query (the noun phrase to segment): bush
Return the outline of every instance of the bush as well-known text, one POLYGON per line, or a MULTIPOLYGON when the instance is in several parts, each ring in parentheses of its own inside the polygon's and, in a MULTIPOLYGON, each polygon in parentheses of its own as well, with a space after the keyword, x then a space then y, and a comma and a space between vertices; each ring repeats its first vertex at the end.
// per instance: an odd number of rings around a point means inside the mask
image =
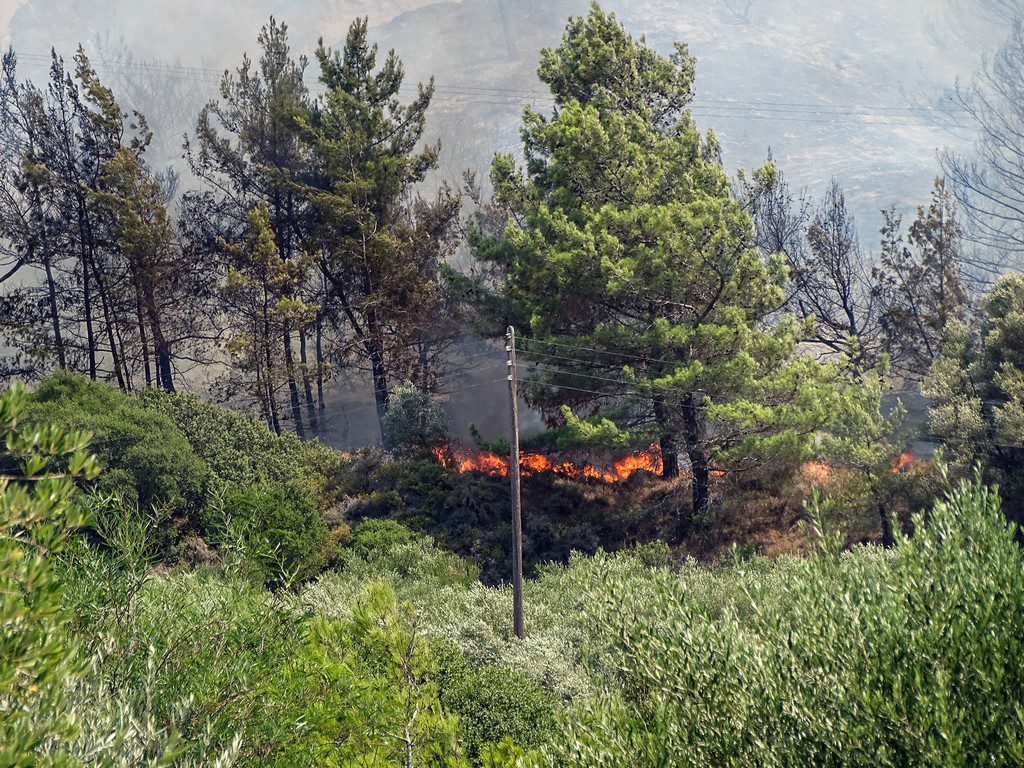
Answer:
POLYGON ((81 430, 91 434, 90 446, 106 470, 99 483, 103 489, 130 496, 142 507, 160 507, 184 522, 179 528, 193 526, 197 521, 196 514, 204 503, 210 476, 209 467, 193 451, 188 442, 168 416, 144 408, 140 402, 110 387, 67 372, 58 372, 47 379, 32 393, 26 418, 36 423, 54 424, 66 429, 81 430))
POLYGON ((349 542, 348 553, 352 556, 368 560, 375 559, 386 559, 392 553, 395 548, 409 543, 416 539, 418 535, 402 524, 391 520, 367 520, 356 527, 349 542))
POLYGON ((49 427, 26 427, 22 421, 26 403, 22 388, 0 394, 0 453, 4 466, 4 479, 0 480, 0 740, 3 766, 32 766, 43 747, 57 755, 53 762, 59 765, 67 757, 63 743, 75 731, 63 703, 67 684, 83 671, 73 645, 67 639, 68 616, 62 611, 62 588, 55 571, 55 557, 81 520, 73 499, 75 477, 92 478, 98 469, 94 457, 86 452, 85 436, 49 427), (59 461, 52 474, 46 474, 47 463, 59 461))
POLYGON ((1022 708, 1024 635, 1024 559, 1000 511, 996 494, 977 483, 964 486, 915 521, 916 535, 887 555, 868 547, 841 556, 829 550, 803 561, 788 561, 788 576, 780 582, 774 566, 754 575, 744 597, 711 604, 695 599, 687 578, 657 578, 655 591, 639 602, 632 581, 614 575, 589 590, 585 623, 602 645, 603 666, 615 681, 608 695, 587 703, 548 744, 544 763, 561 765, 906 766, 1020 765, 1024 755, 1022 708))
POLYGON ((406 456, 438 445, 448 440, 448 422, 446 414, 424 393, 407 384, 396 389, 382 423, 382 438, 385 449, 399 455, 406 456))
POLYGON ((459 723, 468 757, 476 761, 484 751, 504 741, 529 749, 537 748, 547 741, 554 727, 557 699, 528 678, 509 669, 490 664, 480 665, 471 662, 450 643, 437 643, 434 652, 439 664, 438 677, 441 704, 449 711, 459 716, 459 723))
POLYGON ((327 474, 332 473, 342 455, 315 441, 304 442, 292 433, 276 434, 251 417, 206 402, 191 394, 173 394, 151 389, 141 393, 140 402, 149 410, 170 418, 187 440, 194 453, 207 463, 214 475, 226 483, 237 484, 283 482, 297 482, 306 485, 313 491, 319 491, 327 474))
MULTIPOLYGON (((295 483, 275 484, 263 483, 244 488, 230 489, 223 498, 222 512, 228 522, 238 524, 252 554, 263 565, 268 583, 279 585, 307 579, 322 570, 329 554, 326 550, 329 532, 314 503, 303 487, 295 483)), ((217 521, 210 520, 210 527, 216 527, 217 521)))

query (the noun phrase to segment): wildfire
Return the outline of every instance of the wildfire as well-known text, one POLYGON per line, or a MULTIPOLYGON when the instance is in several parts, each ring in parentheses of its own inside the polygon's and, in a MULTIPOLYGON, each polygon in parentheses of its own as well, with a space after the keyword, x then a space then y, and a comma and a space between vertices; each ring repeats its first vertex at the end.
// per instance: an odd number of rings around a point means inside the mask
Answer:
MULTIPOLYGON (((663 470, 659 446, 653 445, 644 451, 630 455, 614 463, 610 468, 600 467, 589 463, 580 465, 567 461, 556 461, 542 454, 525 452, 520 453, 520 470, 524 475, 548 472, 574 479, 589 479, 607 483, 614 483, 628 479, 633 473, 642 470, 657 474, 663 470)), ((441 464, 460 473, 475 472, 501 476, 507 475, 509 468, 509 459, 490 452, 483 452, 471 455, 446 447, 436 447, 433 452, 441 464)))
POLYGON ((907 469, 917 458, 910 452, 903 452, 894 464, 893 469, 894 472, 901 472, 907 469))
POLYGON ((831 468, 826 462, 813 460, 805 463, 802 468, 802 472, 807 479, 816 482, 823 482, 829 479, 831 472, 831 468))
MULTIPOLYGON (((663 469, 660 448, 656 445, 652 445, 644 451, 629 455, 613 463, 610 468, 589 463, 579 464, 569 461, 557 461, 540 453, 520 452, 520 471, 525 475, 547 472, 579 480, 594 480, 606 483, 616 483, 627 479, 637 471, 645 471, 659 475, 663 469)), ((462 474, 474 472, 497 476, 507 476, 509 468, 509 458, 486 451, 470 454, 446 446, 433 448, 433 454, 443 466, 462 474)), ((801 469, 803 475, 812 482, 825 482, 832 476, 833 468, 825 461, 812 460, 805 463, 801 469)), ((912 453, 903 453, 894 463, 892 472, 903 472, 917 459, 912 453)), ((716 477, 723 476, 726 471, 712 468, 711 474, 716 477)))

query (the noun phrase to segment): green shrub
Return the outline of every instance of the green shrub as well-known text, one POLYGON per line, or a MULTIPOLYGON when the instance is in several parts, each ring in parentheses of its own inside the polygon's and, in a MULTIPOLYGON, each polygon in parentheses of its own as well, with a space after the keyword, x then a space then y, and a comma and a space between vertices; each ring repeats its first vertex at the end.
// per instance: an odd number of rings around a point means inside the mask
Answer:
MULTIPOLYGON (((303 487, 295 483, 263 484, 229 489, 224 497, 222 510, 227 519, 238 524, 253 554, 263 565, 268 582, 279 585, 307 579, 322 570, 329 554, 326 550, 329 532, 314 502, 303 487)), ((210 528, 217 524, 210 520, 210 528)))
POLYGON ((22 387, 0 394, 0 465, 5 468, 0 483, 0 744, 2 748, 1 765, 19 767, 36 765, 39 752, 44 749, 54 754, 51 764, 60 764, 66 756, 65 740, 74 734, 74 723, 66 711, 64 699, 67 687, 84 669, 66 633, 69 619, 62 609, 62 588, 55 570, 55 558, 82 519, 73 500, 75 478, 92 478, 99 469, 94 457, 86 451, 86 436, 50 426, 26 427, 23 421, 26 402, 22 387))
POLYGON ((1019 662, 1024 648, 1024 558, 1000 511, 997 494, 977 483, 964 486, 915 521, 916 535, 887 555, 868 547, 841 556, 827 551, 803 561, 790 561, 781 584, 773 565, 745 577, 753 582, 740 599, 709 603, 694 597, 688 578, 657 577, 654 590, 638 601, 634 582, 613 574, 589 590, 584 623, 597 641, 597 652, 615 684, 565 722, 546 750, 545 765, 909 766, 1020 765, 1024 757, 1024 669, 1019 662))
POLYGON ((402 524, 391 520, 367 520, 356 527, 351 536, 348 546, 349 553, 354 557, 365 559, 387 558, 396 547, 407 544, 416 539, 418 535, 402 524))
POLYGON ((139 399, 146 409, 164 415, 172 421, 185 437, 195 454, 205 461, 215 476, 229 484, 296 482, 307 486, 313 491, 319 491, 327 474, 332 473, 341 459, 340 454, 314 441, 304 442, 292 433, 275 434, 262 423, 250 417, 204 401, 194 395, 182 393, 171 394, 151 389, 143 392, 139 399))
POLYGON ((102 488, 132 497, 142 507, 162 507, 172 516, 184 519, 187 527, 197 522, 197 513, 204 503, 210 476, 209 467, 193 451, 188 442, 169 417, 145 408, 137 399, 125 395, 112 387, 65 372, 57 372, 47 379, 32 393, 26 418, 36 423, 54 424, 66 429, 87 431, 92 435, 90 445, 106 470, 99 481, 102 488))
POLYGON ((479 665, 470 661, 450 643, 437 643, 434 652, 439 664, 438 677, 441 704, 449 711, 459 716, 459 726, 469 759, 478 760, 482 752, 504 741, 510 742, 527 749, 539 747, 547 741, 554 727, 557 698, 520 673, 492 664, 479 665))
POLYGON ((393 395, 388 409, 382 421, 382 443, 387 450, 401 456, 407 456, 436 446, 448 440, 448 420, 444 411, 431 400, 430 396, 407 384, 396 389, 393 395))

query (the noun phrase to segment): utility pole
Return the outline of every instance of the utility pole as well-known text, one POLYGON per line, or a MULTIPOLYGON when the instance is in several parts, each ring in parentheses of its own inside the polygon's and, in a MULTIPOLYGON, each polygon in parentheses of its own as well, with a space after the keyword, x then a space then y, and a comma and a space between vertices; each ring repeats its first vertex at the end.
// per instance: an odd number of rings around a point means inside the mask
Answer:
POLYGON ((524 636, 522 541, 518 409, 518 388, 516 358, 515 331, 513 327, 509 326, 506 333, 508 360, 509 403, 511 428, 509 471, 511 490, 512 529, 513 537, 512 546, 513 582, 513 622, 515 635, 522 640, 524 636))

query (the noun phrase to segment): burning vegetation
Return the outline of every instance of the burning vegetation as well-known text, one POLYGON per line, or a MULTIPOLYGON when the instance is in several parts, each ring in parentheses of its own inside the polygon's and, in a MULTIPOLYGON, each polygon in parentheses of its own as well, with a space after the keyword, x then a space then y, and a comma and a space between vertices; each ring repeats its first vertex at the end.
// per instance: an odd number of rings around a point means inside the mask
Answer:
MULTIPOLYGON (((578 464, 568 460, 560 461, 538 453, 524 452, 520 453, 520 470, 524 475, 544 473, 551 473, 577 480, 594 480, 606 483, 614 483, 626 480, 639 470, 660 475, 663 466, 660 450, 657 445, 651 445, 646 450, 626 456, 606 467, 590 463, 578 464)), ((471 454, 462 452, 449 446, 434 448, 433 453, 443 466, 460 473, 477 472, 491 475, 506 476, 509 469, 509 458, 486 451, 471 454)))
MULTIPOLYGON (((589 462, 577 463, 567 460, 558 460, 536 452, 520 452, 520 472, 525 475, 550 473, 576 480, 593 480, 605 483, 617 483, 628 479, 639 470, 659 476, 663 468, 661 453, 658 446, 653 444, 646 449, 624 457, 607 465, 600 465, 589 462)), ((445 468, 463 474, 475 472, 493 476, 507 476, 509 468, 509 458, 489 451, 465 452, 448 445, 434 447, 432 453, 445 468)), ((805 463, 802 468, 802 474, 808 480, 814 482, 825 482, 831 478, 833 469, 826 461, 813 460, 805 463)), ((903 452, 893 464, 893 472, 906 472, 917 459, 912 453, 903 452)), ((711 475, 718 477, 727 474, 722 470, 713 468, 711 475)))

